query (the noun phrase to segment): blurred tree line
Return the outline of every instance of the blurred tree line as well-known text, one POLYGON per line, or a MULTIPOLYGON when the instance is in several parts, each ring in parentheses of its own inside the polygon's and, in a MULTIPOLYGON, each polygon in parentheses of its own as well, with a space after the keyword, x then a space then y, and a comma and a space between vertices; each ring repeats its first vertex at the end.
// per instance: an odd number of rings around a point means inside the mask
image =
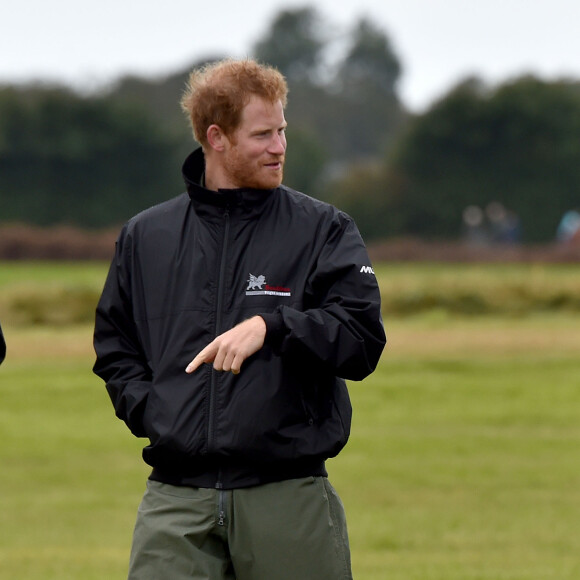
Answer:
MULTIPOLYGON (((477 79, 465 79, 422 114, 410 114, 398 94, 398 83, 404 70, 387 34, 364 16, 348 31, 337 30, 313 7, 280 11, 249 54, 278 68, 287 78, 290 89, 287 117, 289 124, 285 184, 335 204, 354 216, 366 240, 402 236, 453 239, 463 235, 465 209, 499 207, 517 224, 522 241, 551 241, 564 211, 580 206, 580 83, 572 81, 546 82, 526 76, 490 88, 477 79)), ((180 172, 183 159, 196 145, 178 102, 192 67, 223 57, 216 54, 168 77, 156 79, 127 76, 97 94, 83 95, 63 87, 37 85, 0 87, 0 222, 25 222, 38 225, 71 224, 93 228, 117 225, 141 209, 178 194, 184 189, 180 172)))

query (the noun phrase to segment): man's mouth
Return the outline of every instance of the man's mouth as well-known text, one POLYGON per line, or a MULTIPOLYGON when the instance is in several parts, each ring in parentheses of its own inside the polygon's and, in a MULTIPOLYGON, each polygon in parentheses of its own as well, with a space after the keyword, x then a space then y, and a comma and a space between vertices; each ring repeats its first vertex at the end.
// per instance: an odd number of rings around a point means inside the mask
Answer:
POLYGON ((283 165, 283 160, 280 160, 271 162, 265 164, 265 168, 266 167, 274 169, 281 169, 283 165))

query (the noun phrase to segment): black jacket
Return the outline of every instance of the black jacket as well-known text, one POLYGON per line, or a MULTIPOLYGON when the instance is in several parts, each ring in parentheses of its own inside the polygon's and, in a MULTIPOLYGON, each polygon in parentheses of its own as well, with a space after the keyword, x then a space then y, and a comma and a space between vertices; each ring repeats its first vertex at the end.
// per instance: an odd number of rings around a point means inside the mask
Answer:
POLYGON ((178 485, 240 487, 295 477, 325 474, 324 460, 337 454, 346 443, 350 432, 351 407, 344 379, 361 380, 374 370, 386 341, 381 319, 379 289, 364 245, 352 219, 333 207, 283 186, 272 190, 227 190, 212 193, 199 185, 204 167, 202 151, 197 149, 184 163, 184 175, 188 192, 138 214, 123 227, 117 242, 116 253, 97 309, 94 342, 97 357, 94 370, 105 382, 117 414, 136 436, 149 438, 150 443, 143 451, 144 460, 154 467, 151 478, 178 485), (265 347, 244 362, 239 375, 217 372, 209 364, 188 375, 184 367, 216 336, 257 313, 267 322, 265 347))

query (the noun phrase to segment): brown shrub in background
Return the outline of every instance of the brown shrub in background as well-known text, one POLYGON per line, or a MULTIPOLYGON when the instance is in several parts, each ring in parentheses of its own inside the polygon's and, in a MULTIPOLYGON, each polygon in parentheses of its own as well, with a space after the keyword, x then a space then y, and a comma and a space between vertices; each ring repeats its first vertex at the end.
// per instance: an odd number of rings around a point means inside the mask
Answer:
POLYGON ((5 260, 108 260, 112 258, 119 228, 97 231, 89 231, 69 226, 60 226, 49 228, 43 228, 22 224, 13 224, 0 227, 0 259, 5 260))
MULTIPOLYGON (((580 243, 537 245, 533 246, 514 244, 475 245, 459 242, 436 242, 417 239, 393 239, 369 245, 369 253, 373 262, 425 261, 430 262, 515 262, 580 263, 580 243)), ((0 225, 0 260, 111 260, 115 243, 120 227, 99 231, 90 231, 68 226, 41 228, 23 224, 0 225)))
POLYGON ((397 262, 414 261, 437 262, 466 263, 470 262, 509 263, 580 263, 580 243, 556 243, 541 245, 502 244, 476 245, 460 242, 436 242, 417 239, 393 239, 369 245, 368 249, 371 260, 375 263, 384 262, 397 262))

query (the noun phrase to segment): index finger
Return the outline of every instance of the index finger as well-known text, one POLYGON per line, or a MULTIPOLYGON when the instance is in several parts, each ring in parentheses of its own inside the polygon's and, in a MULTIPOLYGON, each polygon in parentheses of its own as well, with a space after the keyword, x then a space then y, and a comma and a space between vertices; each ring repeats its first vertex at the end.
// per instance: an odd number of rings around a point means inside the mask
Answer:
POLYGON ((202 364, 206 362, 210 362, 212 357, 208 357, 208 352, 207 354, 208 347, 206 347, 196 355, 192 361, 188 365, 185 370, 186 373, 191 373, 195 371, 202 364))

